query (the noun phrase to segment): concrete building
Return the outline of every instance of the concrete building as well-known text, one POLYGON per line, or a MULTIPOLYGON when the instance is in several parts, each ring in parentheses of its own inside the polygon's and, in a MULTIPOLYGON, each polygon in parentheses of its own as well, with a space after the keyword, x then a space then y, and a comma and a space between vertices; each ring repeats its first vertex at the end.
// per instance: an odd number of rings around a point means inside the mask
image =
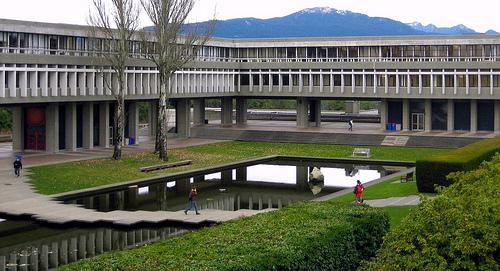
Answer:
MULTIPOLYGON (((222 126, 245 125, 247 120, 248 98, 297 99, 297 127, 321 127, 321 100, 336 99, 349 101, 372 100, 380 102, 381 129, 385 129, 387 123, 395 123, 399 129, 410 131, 479 131, 500 132, 500 35, 463 35, 459 36, 364 37, 269 39, 211 39, 195 58, 170 79, 171 100, 176 106, 177 134, 189 137, 191 121, 196 125, 203 125, 205 117, 205 99, 222 99, 221 118, 222 126), (194 119, 190 120, 190 107, 194 106, 194 119), (236 104, 236 117, 232 112, 236 104)), ((83 26, 0 20, 0 105, 12 108, 14 119, 14 150, 45 150, 50 152, 105 146, 111 145, 113 100, 109 87, 117 83, 111 68, 98 66, 87 37, 87 28, 83 26)), ((127 74, 126 107, 127 122, 126 137, 138 138, 138 102, 152 102, 153 108, 158 95, 158 75, 153 64, 141 58, 141 43, 132 40, 133 46, 127 74)), ((104 40, 99 42, 102 48, 107 48, 104 40)))

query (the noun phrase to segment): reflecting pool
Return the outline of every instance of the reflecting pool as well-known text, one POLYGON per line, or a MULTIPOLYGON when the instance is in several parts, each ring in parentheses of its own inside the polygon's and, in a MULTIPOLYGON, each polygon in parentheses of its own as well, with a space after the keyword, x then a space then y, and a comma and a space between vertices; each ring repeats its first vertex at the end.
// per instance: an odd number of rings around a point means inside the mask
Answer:
POLYGON ((261 210, 268 208, 281 208, 294 202, 314 199, 349 187, 354 187, 358 179, 363 183, 369 182, 403 169, 378 165, 369 165, 306 161, 280 160, 273 160, 262 163, 227 169, 216 172, 206 172, 180 178, 167 178, 150 185, 140 186, 131 186, 122 190, 82 197, 75 197, 64 202, 71 204, 75 204, 105 212, 117 210, 178 211, 186 208, 187 199, 192 183, 196 184, 198 191, 197 201, 200 209, 214 209, 232 211, 243 209, 261 210), (324 181, 318 182, 310 179, 309 175, 314 167, 318 167, 324 177, 324 181))
POLYGON ((29 221, 9 220, 0 219, 0 270, 31 270, 35 271, 42 270, 50 270, 79 260, 96 256, 106 252, 136 247, 155 242, 186 233, 188 229, 176 227, 162 227, 130 228, 126 229, 102 227, 76 227, 56 226, 29 221))

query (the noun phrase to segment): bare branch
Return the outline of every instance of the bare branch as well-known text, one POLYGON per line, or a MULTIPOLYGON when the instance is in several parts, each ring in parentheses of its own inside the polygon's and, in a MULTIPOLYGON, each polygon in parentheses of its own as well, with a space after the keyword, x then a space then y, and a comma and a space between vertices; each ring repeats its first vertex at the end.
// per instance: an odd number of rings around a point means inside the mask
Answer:
POLYGON ((92 46, 95 51, 95 65, 103 78, 106 87, 110 89, 114 96, 116 101, 115 122, 116 130, 114 134, 114 150, 113 159, 120 159, 124 133, 124 94, 126 87, 126 65, 132 49, 131 41, 137 30, 139 25, 139 10, 134 0, 92 0, 93 8, 89 13, 88 23, 90 27, 89 35, 92 46), (108 66, 114 71, 109 82, 104 76, 105 68, 108 66), (117 86, 114 86, 113 74, 118 82, 117 86))

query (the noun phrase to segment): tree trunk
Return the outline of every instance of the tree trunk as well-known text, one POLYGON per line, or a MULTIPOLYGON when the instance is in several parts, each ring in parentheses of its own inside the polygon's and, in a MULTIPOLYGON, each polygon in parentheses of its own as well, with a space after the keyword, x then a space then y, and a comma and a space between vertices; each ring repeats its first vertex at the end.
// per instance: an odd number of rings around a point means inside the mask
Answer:
POLYGON ((159 125, 158 146, 159 150, 158 151, 160 160, 168 161, 167 148, 167 132, 168 134, 167 120, 168 116, 167 115, 167 80, 160 80, 161 87, 159 101, 158 127, 159 125))
POLYGON ((116 160, 120 160, 122 156, 122 149, 124 137, 124 115, 125 117, 124 110, 124 99, 121 94, 117 99, 116 107, 115 112, 115 121, 114 144, 114 148, 113 159, 116 160))
POLYGON ((160 149, 160 140, 159 142, 160 134, 160 122, 158 121, 159 115, 160 117, 160 113, 159 100, 157 103, 157 109, 156 116, 157 120, 156 123, 155 142, 155 146, 154 153, 157 154, 159 153, 160 149))

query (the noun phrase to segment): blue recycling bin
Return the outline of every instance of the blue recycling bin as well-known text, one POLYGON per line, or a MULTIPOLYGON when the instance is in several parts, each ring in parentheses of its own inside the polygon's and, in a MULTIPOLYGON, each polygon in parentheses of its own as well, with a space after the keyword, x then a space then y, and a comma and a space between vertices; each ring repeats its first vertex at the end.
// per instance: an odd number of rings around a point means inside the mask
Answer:
POLYGON ((386 130, 390 131, 392 126, 391 123, 387 123, 386 126, 386 130))
POLYGON ((129 137, 129 145, 135 145, 135 138, 133 137, 129 137))
POLYGON ((396 123, 391 123, 391 131, 396 131, 396 123))

